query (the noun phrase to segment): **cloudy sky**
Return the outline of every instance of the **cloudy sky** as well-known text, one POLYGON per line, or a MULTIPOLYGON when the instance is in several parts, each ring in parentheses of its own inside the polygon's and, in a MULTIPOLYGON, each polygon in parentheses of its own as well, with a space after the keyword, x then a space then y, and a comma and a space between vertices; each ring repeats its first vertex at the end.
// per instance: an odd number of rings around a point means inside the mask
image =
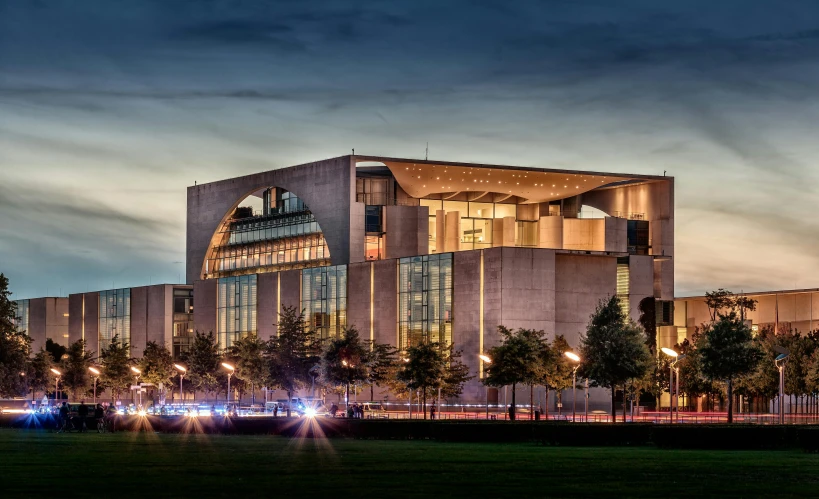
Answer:
POLYGON ((428 140, 431 159, 672 175, 676 177, 676 284, 678 296, 725 286, 735 291, 819 286, 819 219, 816 215, 818 182, 816 126, 819 121, 819 4, 814 0, 679 0, 427 1, 365 2, 126 0, 46 1, 0 0, 0 270, 10 277, 15 298, 176 281, 184 276, 185 186, 350 153, 422 158, 428 140))

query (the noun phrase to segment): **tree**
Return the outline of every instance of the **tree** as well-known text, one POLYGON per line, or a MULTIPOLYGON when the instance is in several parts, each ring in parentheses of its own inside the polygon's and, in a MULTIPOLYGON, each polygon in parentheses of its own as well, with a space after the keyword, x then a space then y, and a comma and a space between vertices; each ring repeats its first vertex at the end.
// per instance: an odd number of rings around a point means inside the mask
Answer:
POLYGON ((0 397, 14 397, 27 393, 27 382, 26 378, 30 353, 31 338, 23 331, 18 331, 16 325, 16 304, 9 299, 11 293, 8 289, 8 279, 0 273, 0 397))
POLYGON ((727 314, 719 314, 718 320, 705 328, 703 336, 704 344, 698 350, 701 361, 703 373, 711 380, 724 380, 727 384, 728 418, 730 424, 733 420, 733 382, 738 376, 749 374, 756 368, 761 356, 759 348, 754 344, 751 330, 739 317, 735 312, 731 311, 727 314))
POLYGON ((501 344, 492 348, 487 352, 492 361, 487 367, 483 383, 488 386, 498 387, 508 385, 512 385, 512 402, 510 406, 510 419, 515 420, 516 393, 516 385, 521 384, 533 385, 542 375, 540 369, 544 346, 543 331, 520 329, 514 332, 503 326, 499 326, 498 331, 502 339, 501 344))
POLYGON ((127 391, 133 380, 130 368, 131 363, 130 354, 130 345, 126 342, 121 342, 118 335, 115 335, 109 344, 100 354, 102 366, 100 379, 102 386, 111 390, 113 400, 119 400, 122 392, 127 391))
POLYGON ((345 404, 349 404, 349 385, 366 381, 369 373, 368 364, 370 357, 370 351, 367 344, 361 340, 358 332, 354 326, 345 326, 337 337, 329 339, 320 355, 319 368, 319 377, 322 383, 332 387, 343 386, 345 390, 345 404))
POLYGON ((640 300, 638 307, 640 314, 638 322, 645 332, 647 345, 651 354, 656 355, 657 340, 656 321, 656 300, 653 296, 649 296, 640 300))
MULTIPOLYGON (((283 306, 281 312, 278 327, 278 336, 271 338, 266 347, 265 357, 268 363, 269 375, 269 380, 272 386, 277 387, 287 392, 289 403, 294 392, 307 383, 311 379, 310 370, 318 361, 319 345, 314 331, 306 326, 303 312, 298 312, 295 307, 283 306)), ((287 417, 291 416, 290 403, 287 404, 287 417)))
POLYGON ((172 379, 176 372, 173 366, 173 358, 171 353, 166 346, 160 345, 153 341, 148 341, 142 357, 138 362, 138 367, 142 373, 141 378, 144 382, 152 384, 161 390, 172 390, 173 386, 172 379))
MULTIPOLYGON (((371 388, 371 402, 374 398, 374 386, 384 384, 388 384, 389 380, 393 379, 397 371, 398 350, 390 344, 373 343, 371 350, 366 363, 367 367, 367 382, 371 388)), ((402 395, 405 390, 401 390, 402 395)))
POLYGON ((212 331, 207 334, 208 335, 196 331, 193 343, 183 357, 183 361, 187 364, 187 374, 193 389, 205 391, 207 395, 219 389, 220 383, 217 377, 221 359, 217 342, 212 331))
MULTIPOLYGON (((563 335, 557 335, 553 341, 550 347, 544 349, 543 357, 541 362, 544 367, 545 371, 544 385, 555 390, 558 404, 562 404, 562 391, 572 387, 574 370, 574 363, 571 364, 565 355, 565 352, 573 350, 563 335)), ((548 390, 547 392, 547 408, 548 406, 548 390)))
POLYGON ((83 396, 88 392, 90 385, 90 380, 88 368, 91 367, 94 358, 92 352, 85 349, 85 340, 81 339, 70 344, 67 349, 66 356, 60 364, 62 375, 62 382, 71 394, 74 399, 83 396))
POLYGON ((406 385, 409 390, 422 390, 424 419, 426 419, 426 410, 427 390, 441 387, 445 374, 446 360, 441 344, 436 342, 422 342, 407 348, 404 352, 406 360, 399 368, 396 375, 397 379, 406 385))
MULTIPOLYGON (((624 386, 629 380, 642 377, 650 367, 652 359, 645 342, 644 334, 634 322, 630 321, 622 310, 620 300, 616 295, 600 301, 591 317, 585 334, 581 338, 582 375, 590 379, 592 385, 611 389, 612 407, 612 420, 616 416, 615 401, 616 390, 619 385, 624 386)), ((625 406, 623 417, 625 421, 625 406)))
POLYGON ((55 374, 50 370, 56 366, 50 353, 42 349, 31 359, 28 372, 30 388, 33 392, 41 391, 45 394, 50 389, 55 386, 55 374))
POLYGON ((244 338, 241 338, 235 341, 228 351, 228 355, 235 364, 235 377, 239 380, 249 385, 251 390, 252 404, 255 404, 255 389, 264 385, 268 374, 268 369, 264 357, 265 343, 259 339, 256 334, 251 334, 244 338))
POLYGON ((716 321, 717 317, 721 310, 733 307, 734 303, 733 293, 720 287, 717 291, 706 292, 706 302, 712 322, 716 321))
POLYGON ((451 344, 443 349, 444 363, 444 367, 443 378, 441 382, 441 395, 447 398, 460 396, 463 391, 463 385, 476 376, 470 374, 469 367, 462 362, 462 351, 454 349, 454 345, 451 344))
POLYGON ((45 350, 51 354, 52 358, 55 363, 59 363, 67 351, 66 347, 58 343, 54 342, 51 338, 47 338, 45 345, 45 350))

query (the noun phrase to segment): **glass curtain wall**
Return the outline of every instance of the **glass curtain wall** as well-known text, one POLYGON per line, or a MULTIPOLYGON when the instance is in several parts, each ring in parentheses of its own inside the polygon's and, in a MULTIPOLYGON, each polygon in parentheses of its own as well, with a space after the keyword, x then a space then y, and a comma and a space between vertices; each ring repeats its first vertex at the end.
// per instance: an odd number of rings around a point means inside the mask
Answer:
POLYGON ((399 259, 399 348, 403 349, 426 341, 440 342, 448 346, 452 341, 452 289, 453 257, 451 252, 442 254, 412 257, 399 259))
POLYGON ((217 311, 217 339, 220 349, 230 348, 236 340, 257 332, 256 318, 257 310, 257 278, 255 274, 222 278, 218 279, 217 298, 218 302, 217 311))
POLYGON ((188 351, 193 340, 194 335, 193 314, 193 289, 185 289, 175 288, 173 291, 173 355, 175 359, 179 359, 183 353, 188 351))
POLYGON ((14 302, 16 307, 14 323, 17 332, 28 332, 29 328, 30 312, 29 314, 30 302, 27 298, 23 300, 17 300, 14 302))
POLYGON ((126 342, 130 344, 131 298, 131 289, 128 288, 103 291, 99 292, 99 339, 98 352, 101 352, 109 346, 115 335, 121 343, 126 342))
POLYGON ((302 290, 301 305, 305 312, 305 316, 308 327, 313 328, 321 339, 335 338, 346 324, 347 290, 347 265, 303 269, 302 273, 302 290))

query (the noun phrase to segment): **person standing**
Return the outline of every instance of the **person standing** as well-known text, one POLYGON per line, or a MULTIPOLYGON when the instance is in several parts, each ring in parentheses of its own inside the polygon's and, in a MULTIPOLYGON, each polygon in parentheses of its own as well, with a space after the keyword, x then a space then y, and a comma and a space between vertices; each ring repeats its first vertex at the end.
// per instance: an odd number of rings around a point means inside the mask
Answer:
POLYGON ((436 407, 434 403, 433 403, 430 410, 430 416, 431 420, 434 420, 436 415, 436 407))
POLYGON ((66 402, 62 402, 62 404, 59 409, 58 416, 59 414, 59 428, 58 433, 63 432, 67 429, 69 410, 68 406, 66 402))
POLYGON ((87 429, 86 421, 88 416, 89 410, 88 406, 85 403, 83 399, 78 409, 78 416, 81 422, 80 427, 80 432, 85 432, 87 429))

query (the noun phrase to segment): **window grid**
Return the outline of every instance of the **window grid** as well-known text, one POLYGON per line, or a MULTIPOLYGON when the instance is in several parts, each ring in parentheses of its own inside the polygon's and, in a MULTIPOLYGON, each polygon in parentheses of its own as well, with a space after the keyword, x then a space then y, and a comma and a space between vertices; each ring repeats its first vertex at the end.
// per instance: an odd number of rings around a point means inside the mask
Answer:
POLYGON ((439 342, 449 346, 452 341, 452 281, 453 263, 452 253, 438 254, 399 259, 399 347, 403 349, 426 341, 439 342))
POLYGON ((98 352, 104 351, 111 343, 114 336, 118 336, 119 341, 122 343, 126 342, 130 344, 131 306, 131 292, 130 288, 123 288, 103 291, 99 292, 99 329, 98 352))
POLYGON ((218 301, 217 312, 217 340, 221 349, 230 348, 236 340, 257 332, 256 316, 257 312, 257 278, 255 274, 220 278, 218 282, 217 297, 218 301))
POLYGON ((341 330, 346 325, 347 291, 347 265, 340 265, 307 269, 302 271, 302 307, 305 311, 307 325, 315 330, 318 336, 322 339, 337 337, 341 330))
POLYGON ((30 300, 26 299, 22 300, 18 300, 14 301, 16 309, 14 322, 16 331, 19 332, 26 332, 30 337, 29 331, 30 311, 30 300))

